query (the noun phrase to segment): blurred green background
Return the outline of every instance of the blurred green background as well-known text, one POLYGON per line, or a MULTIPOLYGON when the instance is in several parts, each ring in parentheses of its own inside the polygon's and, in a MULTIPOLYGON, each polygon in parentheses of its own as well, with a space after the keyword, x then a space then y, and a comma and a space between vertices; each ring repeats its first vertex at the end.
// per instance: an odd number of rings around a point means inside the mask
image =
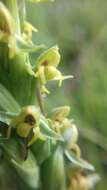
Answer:
POLYGON ((101 178, 101 182, 97 185, 96 190, 106 190, 107 188, 107 119, 107 0, 57 0, 55 3, 46 3, 38 4, 35 6, 28 3, 27 8, 27 13, 28 19, 32 24, 38 28, 39 32, 33 36, 36 44, 45 43, 49 47, 58 43, 62 57, 60 68, 64 74, 74 74, 74 79, 64 82, 62 88, 57 88, 57 84, 51 84, 51 93, 46 99, 47 110, 53 107, 68 104, 71 106, 71 117, 74 118, 77 125, 80 131, 80 138, 79 143, 82 149, 83 157, 96 166, 96 172, 100 174, 101 178))

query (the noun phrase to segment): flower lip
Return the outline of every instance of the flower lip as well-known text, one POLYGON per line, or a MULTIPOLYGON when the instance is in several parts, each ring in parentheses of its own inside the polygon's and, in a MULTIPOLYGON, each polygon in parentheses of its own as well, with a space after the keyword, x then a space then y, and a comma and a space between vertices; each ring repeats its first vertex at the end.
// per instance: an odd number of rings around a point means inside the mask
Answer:
POLYGON ((41 65, 46 66, 48 65, 48 61, 44 61, 41 65))
POLYGON ((28 114, 25 118, 24 122, 30 124, 32 127, 36 122, 36 121, 34 117, 30 114, 28 114))

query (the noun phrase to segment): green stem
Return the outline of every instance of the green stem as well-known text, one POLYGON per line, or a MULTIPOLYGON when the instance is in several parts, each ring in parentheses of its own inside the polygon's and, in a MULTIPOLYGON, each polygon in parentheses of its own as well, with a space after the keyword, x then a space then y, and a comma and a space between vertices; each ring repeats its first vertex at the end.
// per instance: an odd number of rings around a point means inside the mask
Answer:
MULTIPOLYGON (((18 53, 16 50, 15 54, 16 53, 10 60, 9 53, 8 43, 0 43, 0 83, 8 89, 8 90, 15 99, 20 105, 20 106, 33 105, 34 103, 34 106, 36 101, 35 99, 36 79, 31 75, 28 72, 30 66, 29 55, 26 53, 19 51, 18 53)), ((24 0, 21 2, 23 0, 17 1, 19 0, 2 0, 3 4, 7 7, 12 15, 13 18, 16 26, 16 32, 20 37, 21 29, 22 20, 20 25, 20 19, 22 18, 19 19, 20 12, 19 11, 20 5, 24 7, 22 8, 25 8, 24 0)))
POLYGON ((41 111, 44 116, 46 116, 44 105, 43 98, 40 91, 40 86, 38 80, 37 82, 37 89, 36 93, 39 106, 41 111))

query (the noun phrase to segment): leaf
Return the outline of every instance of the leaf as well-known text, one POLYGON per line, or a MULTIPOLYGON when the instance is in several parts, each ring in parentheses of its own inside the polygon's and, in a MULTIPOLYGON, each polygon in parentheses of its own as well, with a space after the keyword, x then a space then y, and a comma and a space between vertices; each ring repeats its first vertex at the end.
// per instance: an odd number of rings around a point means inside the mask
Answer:
POLYGON ((31 149, 32 149, 32 151, 34 154, 36 158, 38 164, 42 164, 43 162, 44 161, 50 156, 51 152, 51 146, 49 138, 48 140, 44 141, 46 142, 39 140, 35 143, 33 145, 31 149))
POLYGON ((91 171, 94 171, 95 170, 94 166, 84 160, 80 158, 77 158, 74 153, 68 150, 67 149, 64 153, 66 158, 67 158, 67 160, 73 165, 71 166, 78 167, 91 171))
POLYGON ((18 112, 20 110, 20 106, 12 96, 8 90, 1 84, 0 85, 0 107, 4 110, 8 112, 18 112))
POLYGON ((41 133, 45 135, 47 137, 51 139, 54 139, 63 141, 63 137, 55 132, 54 130, 49 127, 48 123, 45 118, 44 119, 40 119, 40 129, 41 133))
MULTIPOLYGON (((6 124, 7 120, 6 122, 0 120, 0 143, 3 143, 9 140, 6 138, 6 136, 8 128, 9 127, 7 123, 6 124)), ((0 117, 0 119, 1 119, 1 118, 0 117)))
POLYGON ((0 121, 5 123, 8 124, 10 120, 11 119, 15 117, 16 115, 17 117, 17 113, 12 112, 8 112, 0 111, 0 121))
POLYGON ((39 169, 36 162, 35 158, 31 151, 29 150, 28 156, 26 160, 20 163, 16 161, 13 159, 11 159, 11 162, 12 164, 15 168, 17 172, 23 181, 31 188, 38 188, 39 184, 39 169))
POLYGON ((43 187, 44 190, 63 190, 67 189, 65 187, 65 169, 64 164, 63 151, 61 147, 57 147, 54 151, 49 159, 48 158, 46 162, 44 162, 41 173, 42 173, 43 187))
POLYGON ((1 140, 0 140, 2 144, 1 145, 5 153, 6 157, 9 161, 9 163, 11 159, 17 160, 16 161, 21 163, 22 161, 23 159, 24 161, 25 155, 26 151, 25 153, 24 149, 25 151, 24 144, 21 143, 21 139, 18 138, 14 139, 13 138, 9 139, 4 138, 3 142, 1 137, 1 140))
POLYGON ((19 36, 17 35, 15 36, 16 38, 16 42, 17 48, 21 51, 29 53, 32 52, 36 52, 44 49, 45 47, 45 45, 40 45, 30 44, 28 43, 19 36))
MULTIPOLYGON (((6 138, 4 138, 0 137, 0 144, 7 143, 8 139, 6 138)), ((1 135, 1 134, 0 133, 0 135, 1 135)))
POLYGON ((15 117, 16 115, 17 117, 17 113, 13 112, 8 112, 0 111, 0 115, 4 117, 11 118, 15 117))

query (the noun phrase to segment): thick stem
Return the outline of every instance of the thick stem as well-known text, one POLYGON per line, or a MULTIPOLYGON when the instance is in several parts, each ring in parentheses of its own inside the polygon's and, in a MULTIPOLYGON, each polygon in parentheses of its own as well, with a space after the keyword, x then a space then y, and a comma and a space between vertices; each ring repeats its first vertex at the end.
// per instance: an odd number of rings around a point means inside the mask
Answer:
MULTIPOLYGON (((32 105, 36 103, 35 97, 36 79, 31 75, 28 72, 30 64, 29 58, 28 54, 23 52, 24 51, 16 51, 12 58, 9 57, 9 51, 8 42, 6 43, 2 43, 0 41, 0 83, 1 83, 5 86, 15 99, 20 105, 21 106, 32 105)), ((22 20, 20 25, 20 21, 21 17, 19 20, 20 13, 19 10, 20 5, 24 7, 22 8, 25 8, 24 0, 21 2, 23 0, 17 1, 19 0, 2 0, 3 4, 7 7, 12 15, 13 18, 16 26, 16 30, 13 36, 13 38, 15 33, 17 33, 20 37, 21 30, 21 26, 22 22, 22 20)))

